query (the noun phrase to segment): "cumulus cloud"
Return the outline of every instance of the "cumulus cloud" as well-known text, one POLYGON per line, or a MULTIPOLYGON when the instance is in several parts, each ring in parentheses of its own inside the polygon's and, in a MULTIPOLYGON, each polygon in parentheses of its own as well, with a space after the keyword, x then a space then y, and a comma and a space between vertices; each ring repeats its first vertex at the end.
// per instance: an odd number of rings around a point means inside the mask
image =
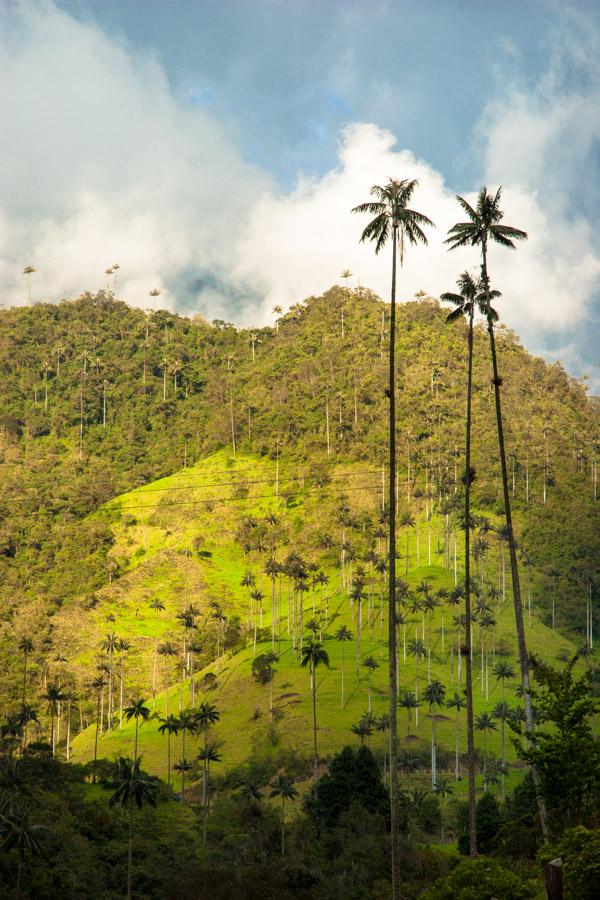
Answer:
MULTIPOLYGON (((341 271, 349 267, 360 282, 386 298, 389 294, 389 260, 357 242, 367 217, 350 216, 350 208, 367 199, 371 185, 390 177, 419 179, 413 205, 437 224, 429 234, 430 247, 409 247, 399 282, 400 297, 410 299, 420 289, 434 295, 453 288, 458 272, 478 266, 477 250, 467 249, 448 253, 442 244, 448 228, 461 216, 452 186, 425 160, 397 146, 394 135, 372 123, 353 123, 340 132, 337 166, 318 178, 300 177, 292 191, 281 191, 267 173, 245 164, 229 133, 213 113, 174 97, 159 59, 57 9, 50 0, 22 0, 5 15, 3 123, 11 139, 3 151, 0 182, 5 203, 0 220, 3 235, 0 268, 6 302, 19 303, 26 299, 22 267, 31 263, 38 268, 33 296, 53 300, 105 285, 104 268, 119 261, 119 297, 145 307, 149 288, 160 287, 165 304, 184 312, 199 310, 209 318, 224 317, 245 325, 269 322, 273 304, 287 305, 339 281, 341 271)), ((572 37, 580 23, 574 18, 551 49, 546 77, 528 90, 514 76, 483 113, 478 132, 484 177, 490 188, 503 183, 506 220, 528 231, 531 237, 514 252, 493 248, 490 270, 503 294, 501 314, 534 351, 554 357, 559 347, 575 370, 582 367, 581 339, 600 280, 600 258, 592 240, 592 222, 585 205, 591 191, 573 203, 599 136, 600 70, 597 36, 572 37)))
POLYGON ((270 184, 267 174, 245 164, 215 116, 199 107, 181 107, 174 99, 162 67, 152 54, 135 51, 120 39, 108 36, 92 23, 81 23, 46 2, 24 2, 4 10, 3 87, 3 130, 6 138, 2 153, 3 239, 1 275, 8 303, 24 302, 23 267, 32 263, 38 270, 34 293, 39 299, 56 299, 105 285, 104 269, 115 261, 121 265, 119 294, 129 302, 146 306, 148 289, 162 288, 164 304, 186 310, 197 303, 198 285, 221 280, 230 266, 231 245, 256 197, 270 184))

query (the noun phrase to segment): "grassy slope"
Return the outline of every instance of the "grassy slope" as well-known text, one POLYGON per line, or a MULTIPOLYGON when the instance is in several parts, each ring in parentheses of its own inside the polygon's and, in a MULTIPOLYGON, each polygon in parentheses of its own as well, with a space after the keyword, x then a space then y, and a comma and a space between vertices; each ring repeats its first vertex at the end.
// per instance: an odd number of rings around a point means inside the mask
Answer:
MULTIPOLYGON (((88 612, 78 603, 63 611, 57 626, 69 658, 92 677, 102 636, 112 629, 133 644, 126 664, 128 695, 149 696, 155 639, 181 642, 181 628, 176 627, 175 616, 187 602, 193 602, 203 611, 211 598, 222 604, 227 617, 236 611, 244 620, 248 614, 247 591, 239 585, 245 570, 259 571, 254 553, 247 558, 233 538, 240 519, 250 513, 261 516, 274 507, 274 465, 269 460, 238 456, 234 462, 222 451, 191 468, 113 500, 97 515, 110 516, 116 539, 114 554, 123 561, 121 577, 99 592, 99 606, 88 612), (235 481, 251 480, 249 499, 234 501, 235 481), (166 610, 158 616, 149 609, 149 601, 157 595, 165 602, 166 610), (192 550, 194 539, 213 555, 201 560, 192 550), (114 614, 114 625, 106 620, 114 614)), ((346 698, 341 708, 341 646, 332 636, 341 624, 347 624, 356 637, 356 622, 341 584, 340 568, 322 566, 330 577, 330 612, 338 614, 323 633, 332 668, 318 670, 319 750, 324 756, 357 739, 349 732, 367 708, 367 679, 364 667, 356 677, 356 641, 345 645, 346 698)), ((254 651, 251 643, 246 649, 207 668, 218 675, 218 687, 207 696, 221 711, 221 720, 213 735, 221 743, 222 771, 246 759, 253 745, 268 753, 267 732, 269 688, 256 684, 249 673, 254 651)), ((280 559, 294 548, 309 555, 311 535, 321 522, 324 502, 333 501, 339 490, 346 490, 352 506, 376 508, 378 479, 363 474, 366 464, 340 466, 339 478, 321 492, 296 483, 298 506, 279 512, 287 531, 286 546, 277 552, 280 559)), ((311 708, 308 672, 300 667, 287 634, 286 592, 284 588, 281 657, 273 683, 273 698, 284 714, 277 728, 281 743, 309 757, 312 747, 311 708)), ((446 644, 441 654, 441 607, 433 617, 432 677, 444 682, 449 696, 459 687, 451 674, 448 627, 456 609, 445 608, 446 644)), ((360 657, 371 655, 381 664, 372 677, 372 711, 377 715, 386 710, 386 647, 381 648, 376 627, 373 641, 365 624, 360 657)), ((552 662, 574 649, 567 639, 543 625, 535 616, 528 632, 529 648, 552 662)), ((453 574, 445 569, 442 556, 434 556, 433 565, 416 567, 416 534, 410 532, 409 581, 412 587, 427 577, 435 588, 454 585, 453 574)), ((152 721, 141 729, 140 744, 146 768, 161 775, 166 771, 166 742, 152 721)), ((134 727, 132 723, 100 739, 99 756, 132 752, 134 727)), ((508 661, 517 669, 512 605, 509 600, 497 613, 496 643, 508 643, 512 651, 508 661)), ((413 722, 410 741, 406 743, 406 714, 399 710, 401 745, 427 744, 431 729, 426 707, 421 706, 418 729, 413 722)), ((490 673, 488 703, 480 692, 479 661, 475 660, 475 713, 491 709, 502 697, 502 690, 490 673)), ((454 749, 454 720, 451 711, 438 721, 438 742, 443 748, 454 749)), ((89 759, 93 751, 94 728, 89 728, 74 740, 74 759, 89 759)), ((170 687, 170 712, 190 705, 190 682, 170 687)), ((415 664, 409 657, 401 666, 401 690, 414 690, 415 664)), ((265 626, 270 626, 270 583, 264 578, 265 626)), ((488 750, 500 755, 500 729, 488 737, 488 750)), ((409 617, 409 636, 422 627, 420 613, 409 617)), ((419 665, 419 692, 427 684, 427 663, 419 665)), ((187 736, 186 756, 193 759, 197 742, 187 736)), ((312 616, 311 593, 305 595, 305 622, 312 616)), ((506 697, 512 705, 517 680, 506 685, 506 697)), ((164 716, 165 694, 156 697, 156 712, 164 716)), ((181 737, 174 739, 173 761, 181 755, 181 737)), ((427 542, 422 524, 421 559, 426 560, 427 542)), ((382 735, 376 733, 371 739, 373 748, 383 746, 382 735)), ((282 471, 282 481, 299 473, 292 468, 282 471)), ((258 646, 257 653, 270 648, 270 641, 258 646)), ((491 573, 495 566, 493 557, 486 565, 491 573)), ((460 743, 463 748, 465 740, 461 721, 460 743)), ((402 534, 399 548, 404 554, 405 540, 402 534)), ((477 736, 478 746, 483 747, 482 735, 477 736)))

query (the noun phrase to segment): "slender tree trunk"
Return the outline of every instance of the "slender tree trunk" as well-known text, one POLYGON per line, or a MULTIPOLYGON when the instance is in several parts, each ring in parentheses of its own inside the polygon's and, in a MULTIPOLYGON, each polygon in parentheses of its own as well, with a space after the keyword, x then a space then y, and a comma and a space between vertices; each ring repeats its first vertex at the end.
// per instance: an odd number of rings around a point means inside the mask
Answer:
MULTIPOLYGON (((467 737, 468 793, 469 842, 469 855, 474 858, 477 854, 475 804, 475 761, 472 674, 471 588, 470 575, 470 498, 471 476, 471 409, 472 387, 473 335, 473 310, 469 317, 468 347, 467 411, 466 416, 465 481, 465 504, 464 509, 465 523, 465 641, 466 689, 467 737)), ((459 654, 461 649, 459 644, 459 654)))
POLYGON ((316 673, 314 663, 311 662, 311 666, 313 710, 313 723, 314 745, 314 770, 313 774, 315 785, 317 781, 318 753, 317 744, 317 727, 316 704, 316 673))
MULTIPOLYGON (((515 620, 518 641, 519 659, 522 681, 526 729, 529 734, 533 734, 533 717, 530 690, 529 662, 526 644, 522 604, 519 580, 515 538, 513 529, 504 437, 500 392, 501 380, 498 373, 497 358, 493 322, 488 316, 488 330, 491 351, 498 437, 501 466, 507 535, 509 546, 515 620)), ((549 836, 545 803, 540 790, 540 780, 537 767, 532 766, 531 770, 536 790, 538 810, 544 841, 547 844, 549 836)), ((482 249, 482 272, 487 298, 489 306, 489 284, 487 268, 486 246, 484 242, 482 249)))
POLYGON ((395 386, 395 339, 396 317, 396 278, 398 229, 395 223, 393 229, 391 301, 390 323, 389 374, 389 463, 390 467, 389 480, 389 612, 388 635, 389 677, 390 753, 390 792, 392 891, 393 900, 401 899, 399 823, 398 766, 397 704, 396 672, 397 668, 396 641, 396 600, 395 596, 396 580, 396 495, 395 491, 396 477, 396 433, 395 386))
POLYGON ((130 797, 129 802, 129 815, 128 838, 128 863, 127 886, 127 900, 131 900, 132 892, 131 894, 132 882, 132 851, 133 829, 133 807, 132 800, 130 797))
POLYGON ((282 858, 285 854, 285 799, 282 795, 282 818, 281 841, 281 848, 282 858))

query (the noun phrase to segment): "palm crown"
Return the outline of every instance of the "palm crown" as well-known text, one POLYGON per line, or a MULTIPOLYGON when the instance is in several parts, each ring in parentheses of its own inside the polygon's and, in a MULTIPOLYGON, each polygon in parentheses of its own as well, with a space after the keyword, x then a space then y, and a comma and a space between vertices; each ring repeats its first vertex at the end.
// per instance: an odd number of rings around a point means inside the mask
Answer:
POLYGON ((485 285, 481 279, 476 280, 469 272, 464 271, 457 280, 457 285, 460 293, 446 292, 439 296, 442 301, 454 304, 454 309, 449 312, 446 318, 446 322, 453 322, 464 316, 469 319, 473 317, 475 312, 478 311, 495 322, 498 318, 497 312, 491 305, 490 301, 501 296, 498 290, 488 291, 486 296, 485 285))
POLYGON ((528 233, 514 227, 500 224, 504 214, 500 207, 500 203, 502 188, 498 188, 495 195, 488 193, 487 188, 483 187, 478 195, 476 208, 472 207, 465 199, 458 195, 456 199, 468 216, 469 221, 457 223, 449 229, 449 236, 444 243, 449 244, 449 250, 468 245, 474 246, 478 244, 486 245, 489 239, 506 247, 515 248, 514 241, 526 239, 528 233))
POLYGON ((375 216, 362 232, 361 243, 370 240, 376 242, 375 251, 377 255, 387 242, 391 232, 395 232, 399 242, 401 261, 403 260, 403 249, 405 237, 411 244, 428 243, 421 226, 434 226, 433 222, 422 214, 407 207, 418 183, 416 179, 398 181, 390 178, 384 186, 374 185, 369 193, 377 199, 359 205, 351 210, 356 213, 368 213, 375 216))

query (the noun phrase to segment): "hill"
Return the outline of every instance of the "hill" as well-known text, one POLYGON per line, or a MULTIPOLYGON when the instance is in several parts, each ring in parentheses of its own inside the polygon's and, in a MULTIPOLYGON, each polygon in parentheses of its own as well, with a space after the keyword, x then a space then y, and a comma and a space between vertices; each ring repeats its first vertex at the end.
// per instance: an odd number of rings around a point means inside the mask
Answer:
MULTIPOLYGON (((368 705, 367 657, 377 663, 371 679, 373 712, 382 713, 387 649, 378 632, 384 538, 386 305, 368 291, 333 289, 292 308, 271 328, 243 332, 224 322, 191 321, 160 310, 145 314, 104 295, 0 313, 2 385, 0 609, 2 614, 0 649, 7 673, 1 692, 5 709, 20 701, 24 658, 14 650, 25 633, 32 638, 26 689, 36 699, 53 682, 77 692, 68 709, 76 759, 92 753, 97 700, 101 701, 104 732, 109 708, 155 692, 156 711, 164 714, 167 676, 171 712, 207 696, 220 708, 223 770, 243 763, 251 752, 273 757, 285 750, 306 758, 311 744, 308 674, 299 665, 300 642, 312 617, 324 637, 332 668, 318 672, 321 753, 327 755, 344 744, 368 705), (252 661, 272 647, 272 585, 275 589, 275 643, 280 657, 272 684, 260 685, 251 675, 252 661), (345 706, 341 704, 341 645, 333 635, 342 624, 352 630, 354 640, 345 647, 345 706), (109 684, 98 698, 92 684, 101 665, 109 684), (250 572, 261 600, 240 584, 250 572), (264 570, 269 557, 283 568, 271 578, 264 570), (109 634, 130 647, 106 649, 109 634), (358 573, 365 597, 351 597, 358 573), (157 654, 163 644, 172 644, 174 656, 157 654), (356 644, 361 605, 361 648, 356 644), (329 584, 312 582, 322 571, 329 584), (268 714, 271 687, 275 713, 268 714)), ((551 660, 564 658, 585 638, 587 603, 596 610, 600 559, 596 467, 599 427, 598 408, 562 369, 530 356, 512 333, 500 328, 498 341, 506 410, 513 497, 526 573, 530 647, 551 660)), ((445 604, 461 574, 459 500, 466 341, 462 326, 446 326, 444 311, 428 297, 399 309, 399 427, 401 516, 411 514, 416 524, 401 531, 399 568, 407 574, 406 625, 401 625, 401 689, 415 691, 415 661, 407 642, 423 640, 426 656, 419 661, 419 693, 429 677, 440 678, 450 695, 457 689, 455 611, 445 604), (438 605, 428 614, 410 604, 431 595, 438 605)), ((476 695, 478 710, 491 709, 504 693, 489 669, 501 659, 515 666, 510 590, 506 573, 486 334, 477 331, 474 399, 478 583, 494 624, 476 630, 477 667, 489 674, 476 695)), ((143 727, 143 753, 149 767, 165 772, 165 742, 153 724, 143 727)), ((131 744, 132 726, 100 737, 101 754, 109 755, 131 744)), ((408 730, 414 747, 426 742, 430 723, 424 708, 408 730)), ((454 722, 439 712, 439 741, 450 755, 454 747, 454 722)), ((500 734, 492 733, 488 747, 499 753, 500 734)), ((370 740, 383 751, 384 733, 370 740)))

